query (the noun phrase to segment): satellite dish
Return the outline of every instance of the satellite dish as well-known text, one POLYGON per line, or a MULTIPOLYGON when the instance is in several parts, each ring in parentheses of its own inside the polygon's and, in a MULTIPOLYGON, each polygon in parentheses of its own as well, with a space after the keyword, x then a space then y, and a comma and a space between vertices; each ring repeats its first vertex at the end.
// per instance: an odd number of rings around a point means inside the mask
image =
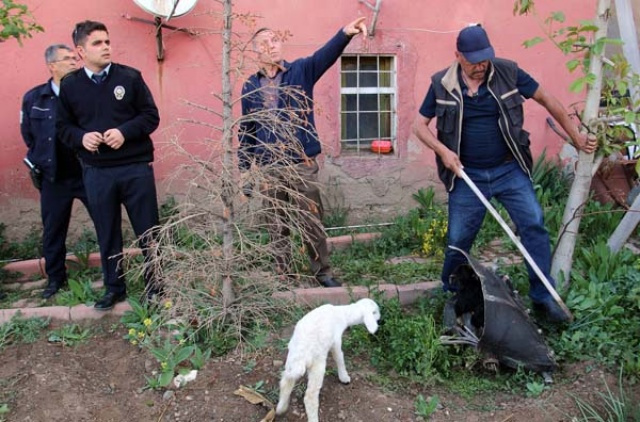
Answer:
POLYGON ((157 17, 161 17, 167 19, 167 20, 174 17, 178 17, 186 14, 192 10, 197 2, 197 0, 133 0, 137 5, 145 11, 157 17))

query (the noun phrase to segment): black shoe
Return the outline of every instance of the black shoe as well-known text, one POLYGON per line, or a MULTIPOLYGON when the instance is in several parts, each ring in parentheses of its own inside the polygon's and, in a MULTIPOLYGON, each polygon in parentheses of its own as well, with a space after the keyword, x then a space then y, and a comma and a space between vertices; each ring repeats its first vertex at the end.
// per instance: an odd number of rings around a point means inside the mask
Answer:
POLYGON ((94 308, 98 310, 104 311, 112 309, 116 303, 124 301, 126 298, 126 292, 119 293, 111 292, 107 292, 102 298, 95 303, 94 308))
POLYGON ((569 322, 570 318, 569 317, 553 298, 551 298, 543 302, 533 302, 533 310, 544 318, 548 321, 554 323, 562 323, 569 322))
POLYGON ((324 287, 331 288, 336 287, 340 287, 342 284, 337 280, 331 276, 325 276, 317 276, 316 278, 319 283, 324 287))
POLYGON ((48 299, 55 295, 60 289, 64 284, 64 282, 53 282, 49 281, 45 289, 42 294, 42 298, 47 299, 48 299))

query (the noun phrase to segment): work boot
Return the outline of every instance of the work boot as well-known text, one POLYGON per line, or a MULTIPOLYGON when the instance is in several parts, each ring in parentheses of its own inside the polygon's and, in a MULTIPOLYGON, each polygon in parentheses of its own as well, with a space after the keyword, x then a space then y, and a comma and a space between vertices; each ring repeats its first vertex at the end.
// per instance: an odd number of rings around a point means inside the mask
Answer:
POLYGON ((542 302, 533 302, 533 310, 544 318, 548 321, 552 323, 564 323, 569 322, 570 318, 553 298, 550 298, 542 302))

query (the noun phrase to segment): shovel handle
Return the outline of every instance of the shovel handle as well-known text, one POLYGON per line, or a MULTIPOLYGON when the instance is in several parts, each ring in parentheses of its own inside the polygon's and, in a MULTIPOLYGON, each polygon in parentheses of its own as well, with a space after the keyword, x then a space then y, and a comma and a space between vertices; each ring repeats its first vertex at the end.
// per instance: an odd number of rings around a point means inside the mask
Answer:
POLYGON ((486 208, 498 222, 503 229, 518 248, 535 273, 537 275, 551 295, 571 321, 573 320, 573 315, 562 300, 553 286, 542 272, 536 263, 522 244, 510 228, 491 204, 480 191, 475 184, 461 168, 458 173, 458 176, 464 180, 469 187, 480 200, 486 208))

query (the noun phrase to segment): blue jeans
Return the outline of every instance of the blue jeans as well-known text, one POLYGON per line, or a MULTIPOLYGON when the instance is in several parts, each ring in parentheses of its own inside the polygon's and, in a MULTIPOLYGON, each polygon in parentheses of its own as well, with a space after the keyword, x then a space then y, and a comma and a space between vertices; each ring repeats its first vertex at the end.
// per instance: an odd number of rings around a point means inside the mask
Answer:
MULTIPOLYGON (((547 279, 555 286, 554 280, 550 277, 551 253, 549 235, 544 225, 543 212, 538 202, 530 179, 514 160, 492 168, 484 169, 465 168, 465 172, 487 199, 496 198, 506 209, 516 227, 520 240, 547 279)), ((456 179, 454 189, 449 193, 448 234, 448 245, 453 245, 465 251, 469 251, 481 227, 487 209, 462 179, 456 179)), ((450 290, 449 277, 460 264, 467 263, 463 255, 447 247, 441 278, 445 291, 450 290)), ((542 302, 551 299, 549 292, 527 263, 530 285, 529 295, 533 302, 542 302)))

